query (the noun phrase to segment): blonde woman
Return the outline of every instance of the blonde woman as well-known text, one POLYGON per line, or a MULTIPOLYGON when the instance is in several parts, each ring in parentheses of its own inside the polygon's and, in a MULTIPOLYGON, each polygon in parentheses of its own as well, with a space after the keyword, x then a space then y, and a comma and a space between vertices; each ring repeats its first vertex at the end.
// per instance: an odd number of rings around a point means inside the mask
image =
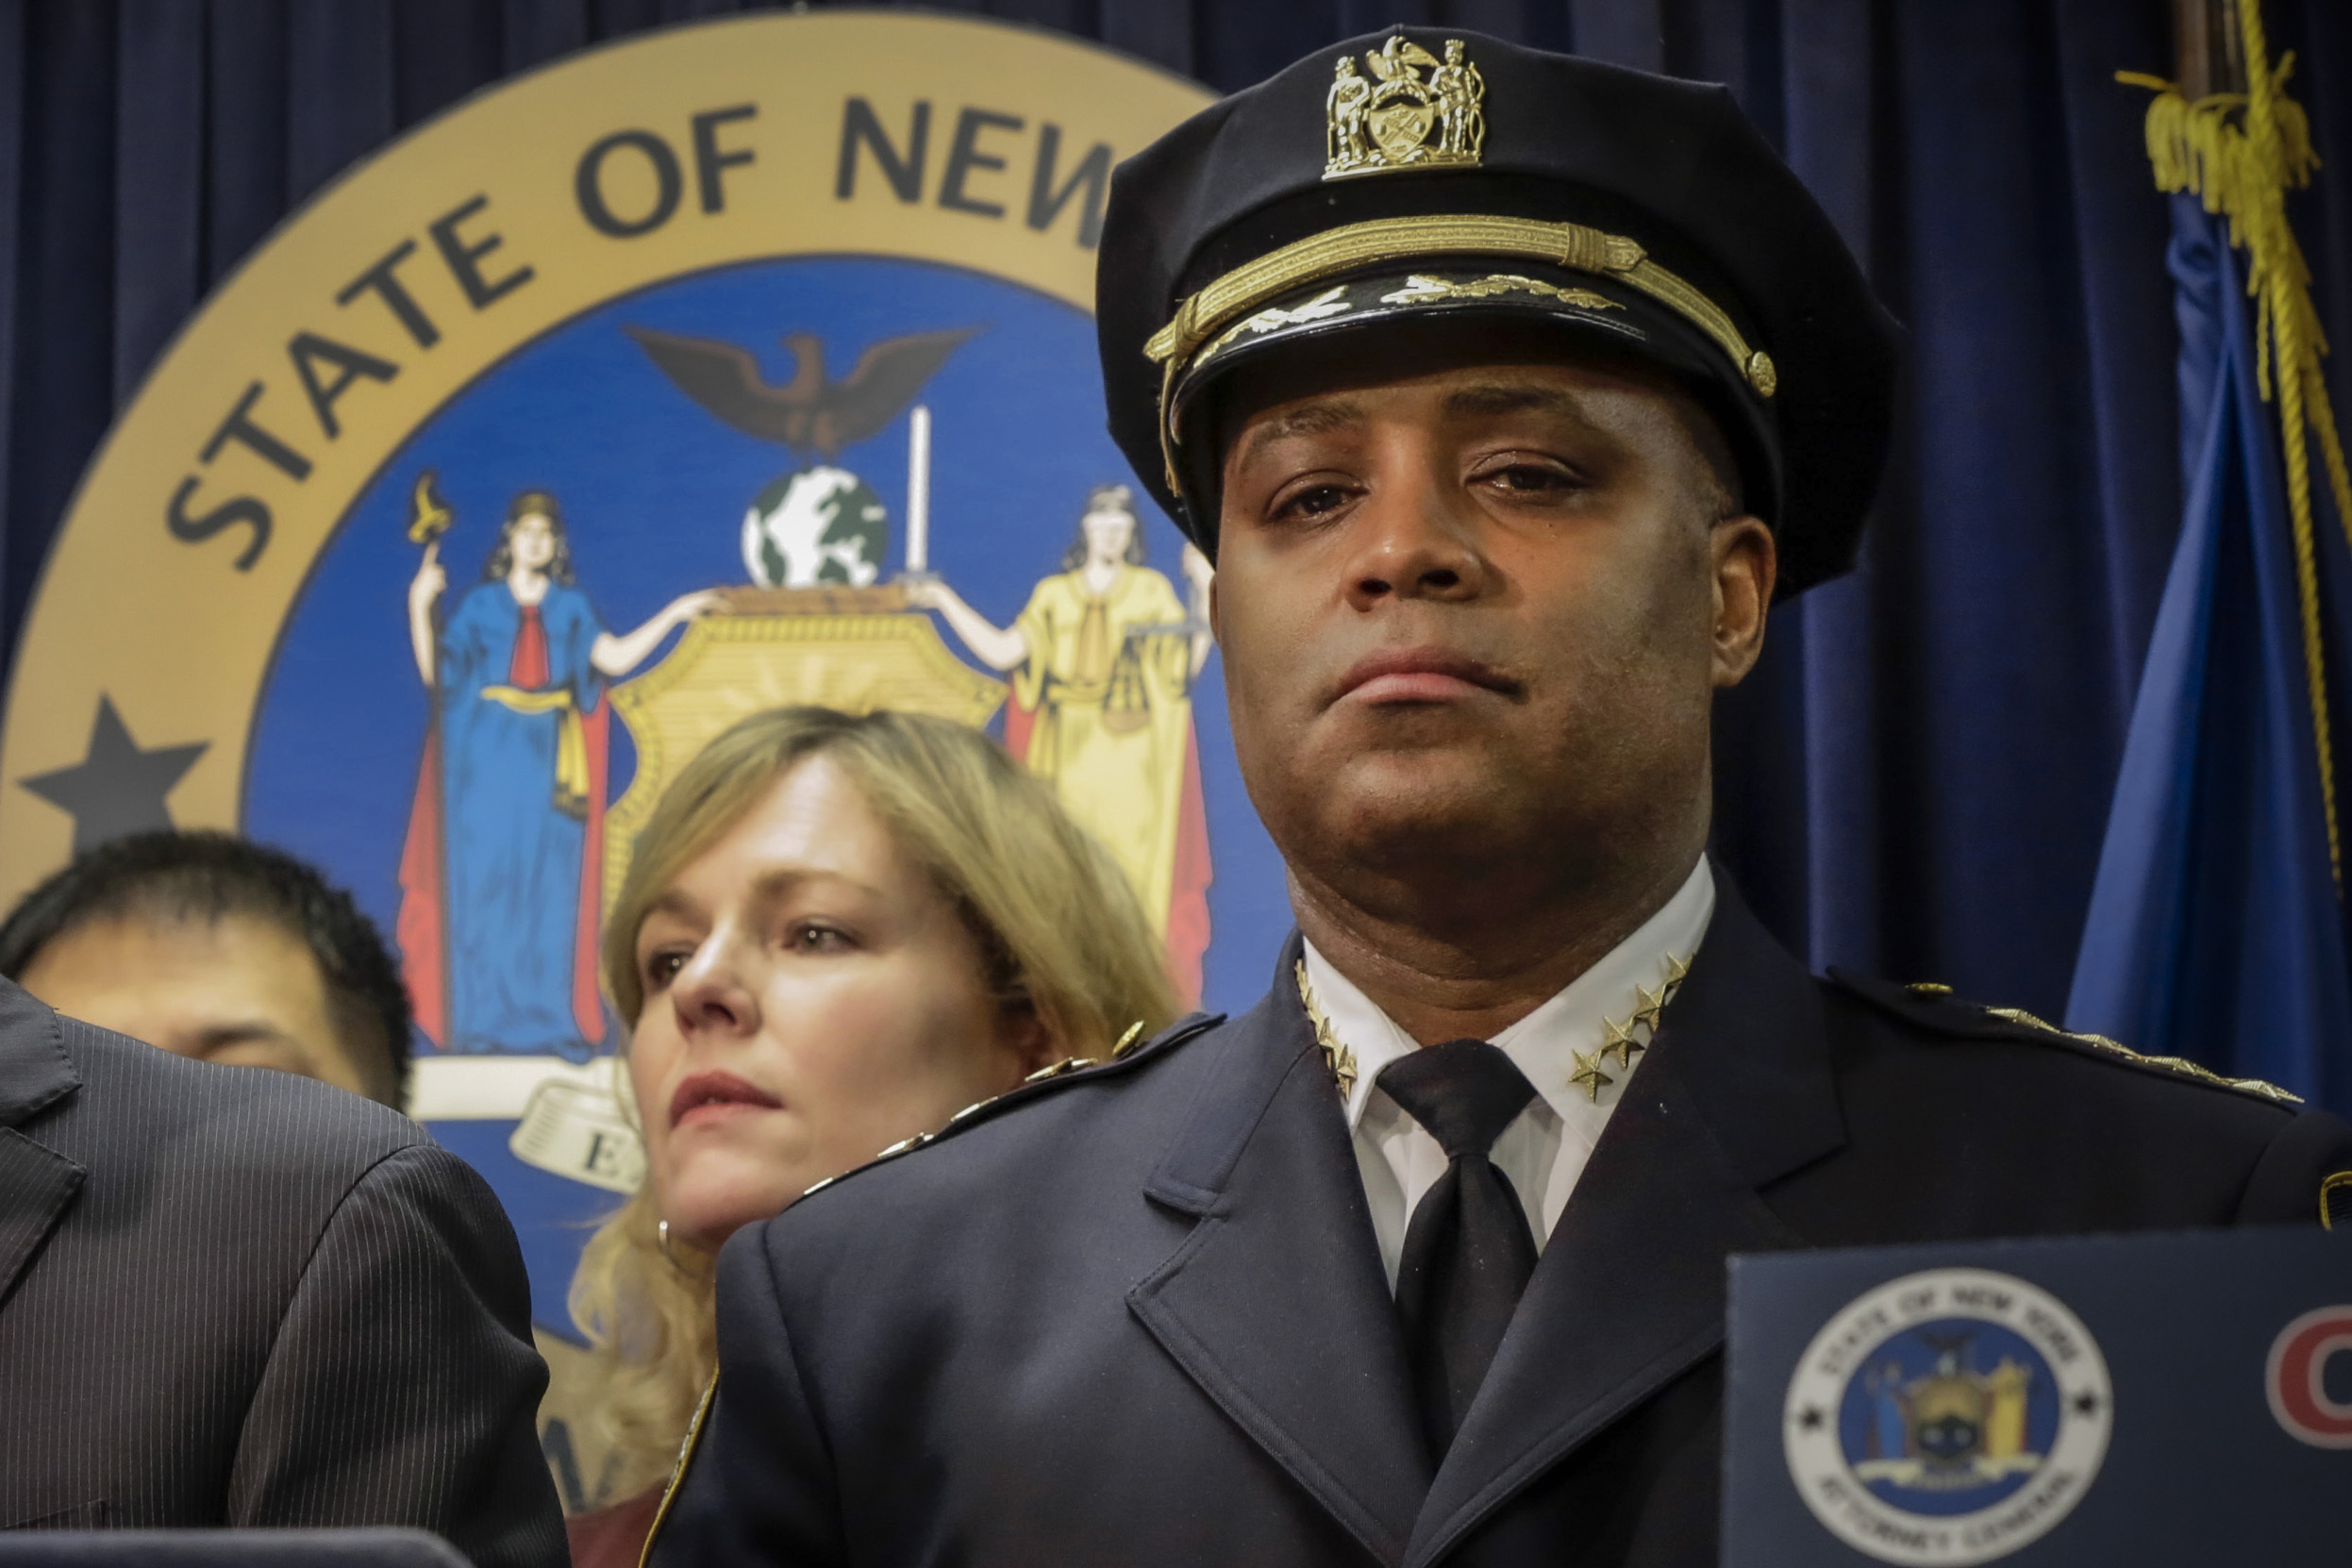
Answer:
POLYGON ((624 1064, 649 1155, 646 1183, 590 1241, 572 1291, 572 1313, 595 1347, 606 1393, 596 1418, 618 1459, 613 1491, 630 1501, 571 1521, 576 1568, 636 1560, 667 1474, 714 1363, 711 1259, 734 1229, 777 1213, 809 1187, 1068 1056, 1102 1056, 1134 1024, 1156 1031, 1176 1010, 1158 942, 1114 860, 1055 803, 1050 785, 1028 775, 982 734, 942 721, 888 711, 860 716, 804 707, 754 715, 720 736, 681 772, 641 835, 603 942, 606 984, 630 1032, 624 1064))

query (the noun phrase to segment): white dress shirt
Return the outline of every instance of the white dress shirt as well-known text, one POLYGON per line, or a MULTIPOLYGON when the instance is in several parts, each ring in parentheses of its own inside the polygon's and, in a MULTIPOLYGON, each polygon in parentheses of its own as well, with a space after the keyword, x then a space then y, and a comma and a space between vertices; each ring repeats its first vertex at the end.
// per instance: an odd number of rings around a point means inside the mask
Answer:
MULTIPOLYGON (((1678 892, 1641 927, 1564 989, 1493 1039, 1534 1086, 1536 1096, 1502 1132, 1488 1156, 1520 1195, 1540 1252, 1566 1204, 1632 1074, 1610 1062, 1605 1070, 1614 1081, 1593 1099, 1585 1087, 1572 1083, 1575 1051, 1590 1058, 1607 1043, 1605 1020, 1624 1021, 1638 1009, 1637 987, 1655 991, 1668 979, 1670 958, 1688 961, 1700 945, 1714 910, 1715 893, 1710 863, 1703 855, 1678 892)), ((1308 942, 1304 958, 1316 999, 1337 1040, 1353 1053, 1358 1075, 1345 1108, 1384 1265, 1393 1292, 1410 1212, 1449 1164, 1440 1143, 1376 1085, 1386 1063, 1418 1047, 1414 1041, 1308 942)))

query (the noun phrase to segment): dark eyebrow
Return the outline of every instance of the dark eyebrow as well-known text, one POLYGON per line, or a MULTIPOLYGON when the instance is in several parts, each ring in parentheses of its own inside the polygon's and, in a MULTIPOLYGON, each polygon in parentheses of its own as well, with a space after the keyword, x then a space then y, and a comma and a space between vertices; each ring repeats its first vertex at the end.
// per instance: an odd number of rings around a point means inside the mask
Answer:
POLYGON ((1343 397, 1317 400, 1283 412, 1249 428, 1235 456, 1244 461, 1263 446, 1293 436, 1327 433, 1360 422, 1363 416, 1360 405, 1343 397))
POLYGON ((254 1041, 276 1041, 299 1045, 299 1042, 284 1029, 266 1020, 218 1023, 204 1028, 196 1040, 199 1049, 207 1052, 229 1045, 254 1041))
POLYGON ((1444 416, 1494 416, 1532 411, 1567 417, 1581 425, 1590 423, 1578 399, 1573 394, 1556 388, 1533 384, 1498 382, 1464 387, 1446 392, 1441 408, 1444 416))

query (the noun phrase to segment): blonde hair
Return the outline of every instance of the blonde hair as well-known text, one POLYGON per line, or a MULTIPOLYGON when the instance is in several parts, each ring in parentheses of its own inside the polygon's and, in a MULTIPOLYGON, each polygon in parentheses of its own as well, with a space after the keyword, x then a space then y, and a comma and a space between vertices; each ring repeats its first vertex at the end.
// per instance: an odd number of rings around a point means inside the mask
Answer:
MULTIPOLYGON (((1177 1010, 1160 945, 1115 860, 1062 810, 1050 790, 979 731, 930 717, 886 710, 859 715, 803 706, 762 712, 736 724, 697 755, 668 788, 636 842, 627 875, 607 920, 602 955, 605 982, 617 1010, 633 1031, 646 1000, 635 956, 638 931, 653 902, 797 764, 823 755, 848 774, 905 854, 925 869, 979 940, 992 991, 1007 1005, 1032 1008, 1058 1055, 1102 1056, 1135 1023, 1156 1031, 1177 1010)), ((665 1251, 649 1181, 588 1242, 569 1294, 571 1316, 592 1343, 603 1402, 594 1419, 612 1450, 610 1496, 627 1496, 667 1476, 716 1358, 711 1278, 707 1260, 665 1251)))

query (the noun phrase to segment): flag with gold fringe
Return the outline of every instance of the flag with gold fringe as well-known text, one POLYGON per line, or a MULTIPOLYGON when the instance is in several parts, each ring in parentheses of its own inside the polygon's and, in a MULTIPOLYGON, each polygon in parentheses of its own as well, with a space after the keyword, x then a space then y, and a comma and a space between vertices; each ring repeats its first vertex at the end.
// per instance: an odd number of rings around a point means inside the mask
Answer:
POLYGON ((2271 61, 2256 0, 2236 7, 2248 90, 2188 100, 2171 82, 2124 72, 2120 80, 2155 89, 2146 132, 2158 189, 2173 193, 2174 235, 2167 260, 2177 285, 2185 513, 2138 692, 2066 1014, 2069 1029, 2111 1037, 2144 1052, 2190 1059, 2228 1076, 2265 1078, 2310 1100, 2352 1112, 2352 967, 2344 906, 2335 710, 2348 691, 2346 625, 2352 625, 2352 490, 2321 366, 2327 347, 2285 202, 2317 169, 2302 110, 2285 94, 2294 57, 2271 61))

